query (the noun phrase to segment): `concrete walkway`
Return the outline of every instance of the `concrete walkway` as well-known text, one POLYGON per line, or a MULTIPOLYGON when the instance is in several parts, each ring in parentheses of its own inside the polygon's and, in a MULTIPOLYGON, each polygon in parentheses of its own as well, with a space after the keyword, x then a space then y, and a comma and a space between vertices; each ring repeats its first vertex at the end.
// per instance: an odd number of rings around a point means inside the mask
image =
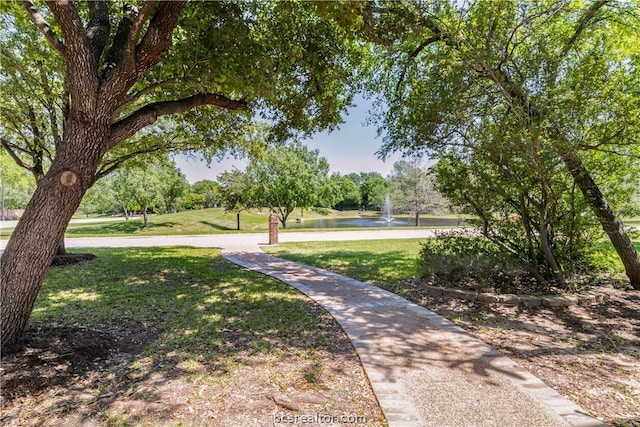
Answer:
POLYGON ((557 393, 521 367, 444 318, 385 290, 324 270, 287 261, 266 254, 253 247, 225 249, 223 255, 231 261, 244 267, 276 278, 298 289, 329 311, 348 335, 359 356, 390 427, 451 426, 602 426, 602 422, 590 417, 580 408, 557 393))
MULTIPOLYGON (((184 246, 238 249, 253 251, 257 250, 259 244, 268 244, 268 233, 228 233, 201 235, 140 236, 122 237, 99 237, 65 238, 65 247, 70 248, 129 247, 149 247, 184 246)), ((392 239, 423 238, 434 236, 434 230, 424 229, 370 229, 358 231, 330 231, 292 232, 280 233, 279 238, 280 242, 330 241, 392 239)), ((0 239, 0 251, 6 247, 7 240, 0 239)))

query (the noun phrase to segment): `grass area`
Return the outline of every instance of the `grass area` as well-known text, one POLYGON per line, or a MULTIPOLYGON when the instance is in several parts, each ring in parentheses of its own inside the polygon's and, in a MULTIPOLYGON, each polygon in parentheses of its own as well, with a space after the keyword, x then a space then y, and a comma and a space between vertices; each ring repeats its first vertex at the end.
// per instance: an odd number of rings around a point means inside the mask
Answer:
MULTIPOLYGON (((417 273, 416 262, 422 239, 406 239, 404 240, 393 240, 334 242, 280 243, 280 245, 262 247, 265 252, 290 260, 322 268, 364 281, 368 281, 410 299, 410 290, 403 286, 403 281, 415 277, 417 273)), ((603 266, 611 265, 615 272, 624 272, 623 266, 609 242, 603 242, 600 246, 603 266)), ((632 234, 634 246, 640 252, 640 233, 632 234)))
POLYGON ((416 276, 416 260, 422 239, 395 239, 385 240, 334 242, 283 243, 277 246, 262 247, 264 251, 279 257, 327 269, 354 278, 379 284, 387 284, 389 290, 396 291, 403 281, 416 276))
POLYGON ((368 420, 367 425, 381 427, 386 424, 351 343, 330 315, 296 290, 274 279, 239 267, 225 260, 217 249, 171 248, 92 249, 97 258, 89 262, 50 269, 37 300, 24 337, 24 348, 3 358, 3 380, 1 425, 92 425, 103 426, 180 425, 272 425, 275 413, 286 415, 301 413, 356 414, 368 420))
POLYGON ((116 320, 120 324, 136 324, 151 322, 160 332, 160 336, 147 350, 148 355, 160 351, 175 354, 176 363, 189 359, 219 359, 222 364, 232 361, 233 355, 243 350, 262 352, 281 352, 290 347, 305 351, 326 345, 328 337, 321 330, 330 319, 327 314, 311 307, 308 301, 296 291, 275 280, 242 269, 223 259, 218 250, 186 248, 92 250, 98 257, 93 261, 63 268, 51 268, 38 298, 29 323, 36 327, 43 322, 52 322, 64 325, 80 324, 86 327, 110 323, 116 320))
MULTIPOLYGON (((91 236, 115 236, 119 235, 142 234, 151 236, 158 235, 185 234, 202 234, 226 232, 237 232, 237 221, 236 214, 227 212, 220 208, 186 211, 171 214, 151 215, 149 219, 150 226, 147 230, 142 228, 142 219, 106 223, 70 224, 65 235, 70 237, 91 236)), ((254 231, 261 228, 267 230, 267 212, 256 212, 242 212, 240 216, 241 231, 254 231)))
MULTIPOLYGON (((150 226, 147 230, 143 228, 142 219, 110 221, 99 221, 100 218, 92 218, 97 222, 83 223, 70 223, 66 231, 66 237, 109 237, 139 235, 148 236, 171 235, 191 235, 221 233, 254 232, 268 232, 268 209, 261 210, 243 211, 240 215, 240 228, 238 232, 236 214, 227 212, 220 208, 186 211, 171 214, 151 215, 149 219, 150 226)), ((289 216, 288 224, 294 223, 296 219, 303 217, 308 220, 322 218, 340 218, 379 217, 379 212, 340 211, 330 210, 305 210, 304 213, 297 209, 289 216)), ((363 227, 342 227, 321 229, 303 228, 280 228, 280 232, 341 230, 339 231, 359 230, 363 227)), ((14 229, 8 228, 0 229, 0 238, 8 238, 14 229)), ((420 218, 456 219, 455 215, 447 215, 434 217, 425 215, 420 218)), ((408 215, 397 215, 393 216, 399 221, 406 219, 408 215)))

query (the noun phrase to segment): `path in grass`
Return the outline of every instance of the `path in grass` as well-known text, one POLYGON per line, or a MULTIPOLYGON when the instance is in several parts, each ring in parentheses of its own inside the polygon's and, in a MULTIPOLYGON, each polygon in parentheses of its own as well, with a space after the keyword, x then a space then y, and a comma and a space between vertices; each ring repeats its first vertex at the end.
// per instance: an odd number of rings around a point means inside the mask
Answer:
POLYGON ((24 351, 3 359, 2 414, 0 420, 1 425, 85 425, 273 425, 274 416, 318 412, 335 416, 358 416, 375 426, 382 426, 382 415, 351 344, 329 314, 295 290, 273 279, 241 268, 223 259, 218 249, 172 248, 151 248, 92 249, 98 258, 90 262, 50 270, 30 319, 24 351))
MULTIPOLYGON (((387 291, 356 280, 321 269, 273 257, 257 250, 248 248, 244 250, 224 250, 224 254, 229 260, 251 269, 276 278, 300 290, 324 307, 336 318, 355 346, 390 426, 476 425, 480 422, 495 425, 534 425, 559 426, 571 424, 587 426, 602 425, 598 421, 586 415, 578 406, 564 398, 514 362, 502 356, 484 343, 440 316, 387 291)), ((385 244, 383 251, 391 250, 392 242, 368 241, 367 247, 385 244)), ((339 259, 348 242, 335 243, 335 256, 339 259)), ((367 262, 364 258, 354 262, 367 262)))
MULTIPOLYGON (((640 377, 637 332, 640 295, 637 291, 617 292, 604 304, 553 309, 544 308, 534 309, 474 303, 430 294, 423 289, 419 282, 412 280, 416 274, 415 264, 420 240, 401 241, 331 242, 286 243, 275 247, 262 247, 266 252, 290 260, 330 270, 371 283, 393 292, 445 316, 510 357, 559 392, 577 403, 591 414, 613 425, 631 425, 624 420, 636 420, 640 414, 638 381, 640 377)), ((615 258, 615 253, 609 244, 601 243, 602 258, 615 258)), ((640 235, 635 234, 634 244, 640 251, 640 235)), ((618 265, 617 270, 622 272, 622 266, 618 265)))

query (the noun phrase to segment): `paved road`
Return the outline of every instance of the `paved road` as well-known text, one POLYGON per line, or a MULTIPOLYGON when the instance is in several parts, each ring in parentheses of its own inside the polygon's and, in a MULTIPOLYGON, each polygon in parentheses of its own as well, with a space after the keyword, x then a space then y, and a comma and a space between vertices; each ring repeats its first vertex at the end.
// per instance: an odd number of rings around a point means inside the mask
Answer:
MULTIPOLYGON (((89 218, 75 218, 70 220, 70 223, 75 224, 91 223, 114 222, 121 221, 125 221, 125 218, 120 216, 116 217, 111 217, 89 218)), ((6 220, 4 221, 0 221, 0 228, 15 228, 19 220, 6 220)), ((132 219, 138 219, 141 217, 133 217, 132 219)))

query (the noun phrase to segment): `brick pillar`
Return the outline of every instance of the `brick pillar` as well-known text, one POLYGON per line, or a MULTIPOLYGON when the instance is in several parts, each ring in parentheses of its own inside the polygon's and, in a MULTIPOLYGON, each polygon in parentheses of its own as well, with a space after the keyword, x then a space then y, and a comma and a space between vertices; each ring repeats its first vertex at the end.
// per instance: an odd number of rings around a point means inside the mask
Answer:
POLYGON ((277 215, 273 213, 269 215, 269 245, 274 245, 278 244, 278 225, 279 221, 277 215))

